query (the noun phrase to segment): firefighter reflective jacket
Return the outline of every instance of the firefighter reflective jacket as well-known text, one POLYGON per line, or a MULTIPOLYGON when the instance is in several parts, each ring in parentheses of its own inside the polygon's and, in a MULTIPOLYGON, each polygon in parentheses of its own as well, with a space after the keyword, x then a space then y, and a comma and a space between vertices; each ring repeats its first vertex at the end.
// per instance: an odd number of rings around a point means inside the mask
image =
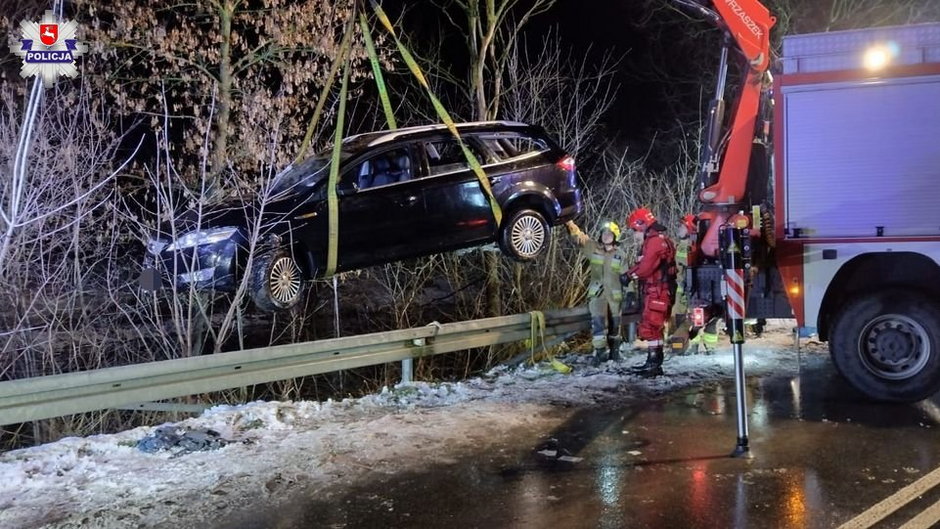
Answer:
POLYGON ((685 284, 686 271, 691 263, 690 258, 694 250, 690 238, 680 239, 676 246, 675 256, 677 279, 678 287, 677 296, 681 296, 687 289, 685 284))
POLYGON ((619 245, 614 245, 613 249, 609 251, 605 250, 604 246, 577 229, 571 232, 571 236, 580 247, 582 256, 590 263, 590 281, 587 294, 589 298, 602 297, 609 301, 618 303, 623 300, 623 288, 619 277, 627 270, 627 257, 619 245))

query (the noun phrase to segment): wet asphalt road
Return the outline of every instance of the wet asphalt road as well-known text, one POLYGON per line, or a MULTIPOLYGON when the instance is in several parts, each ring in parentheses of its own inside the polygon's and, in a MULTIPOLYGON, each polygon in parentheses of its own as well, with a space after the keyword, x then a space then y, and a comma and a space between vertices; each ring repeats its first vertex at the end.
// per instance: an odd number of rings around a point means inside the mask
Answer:
MULTIPOLYGON (((881 405, 864 401, 844 385, 827 363, 794 377, 774 377, 749 380, 751 459, 728 458, 735 444, 734 396, 731 385, 710 385, 614 409, 601 408, 557 410, 566 417, 559 428, 499 440, 479 454, 412 474, 378 477, 372 483, 328 498, 296 498, 295 509, 244 521, 252 527, 419 528, 768 528, 837 527, 940 465, 940 407, 933 400, 913 405, 881 405), (560 455, 576 459, 562 462, 560 455)), ((940 499, 940 491, 929 491, 875 527, 897 527, 940 499)))

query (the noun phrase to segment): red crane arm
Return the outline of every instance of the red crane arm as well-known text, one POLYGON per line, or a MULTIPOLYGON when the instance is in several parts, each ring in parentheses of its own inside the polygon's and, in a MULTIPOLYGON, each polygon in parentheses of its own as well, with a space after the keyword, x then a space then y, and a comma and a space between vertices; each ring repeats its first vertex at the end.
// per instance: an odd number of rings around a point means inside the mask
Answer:
POLYGON ((770 30, 777 20, 770 15, 769 9, 757 0, 711 0, 714 8, 724 22, 728 32, 733 38, 753 69, 760 73, 766 72, 770 62, 770 30))
POLYGON ((763 86, 763 78, 770 64, 770 30, 776 21, 767 8, 757 0, 712 0, 713 6, 725 24, 727 32, 734 40, 738 48, 747 60, 749 69, 741 87, 730 126, 730 134, 716 183, 700 191, 700 198, 704 203, 719 204, 733 204, 743 200, 747 184, 748 170, 763 86))
POLYGON ((776 20, 759 0, 673 0, 682 8, 704 18, 725 32, 726 40, 722 54, 715 97, 710 108, 706 142, 702 145, 701 187, 699 198, 707 210, 721 218, 711 226, 702 241, 701 251, 704 255, 713 257, 717 252, 717 228, 726 216, 725 211, 714 209, 721 206, 735 206, 745 201, 752 150, 760 107, 765 75, 770 65, 770 31, 776 20), (733 45, 745 59, 747 68, 734 104, 733 113, 727 128, 724 127, 724 95, 727 72, 728 46, 733 45))

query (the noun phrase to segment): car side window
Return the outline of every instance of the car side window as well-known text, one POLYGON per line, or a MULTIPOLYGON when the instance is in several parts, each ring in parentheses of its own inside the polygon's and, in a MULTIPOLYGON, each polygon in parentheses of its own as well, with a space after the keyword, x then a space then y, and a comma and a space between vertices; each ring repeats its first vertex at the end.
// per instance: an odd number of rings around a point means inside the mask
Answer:
MULTIPOLYGON (((422 144, 427 156, 428 166, 428 175, 430 176, 468 169, 469 165, 463 152, 458 142, 454 139, 447 139, 443 140, 425 142, 422 144)), ((465 142, 472 153, 482 165, 488 161, 476 147, 473 143, 465 142)))
POLYGON ((538 138, 509 133, 510 134, 496 134, 478 137, 500 162, 528 157, 549 150, 549 146, 545 140, 538 138))
POLYGON ((359 189, 367 189, 411 180, 414 176, 410 151, 406 148, 400 148, 384 152, 366 160, 353 169, 352 176, 358 184, 359 189))

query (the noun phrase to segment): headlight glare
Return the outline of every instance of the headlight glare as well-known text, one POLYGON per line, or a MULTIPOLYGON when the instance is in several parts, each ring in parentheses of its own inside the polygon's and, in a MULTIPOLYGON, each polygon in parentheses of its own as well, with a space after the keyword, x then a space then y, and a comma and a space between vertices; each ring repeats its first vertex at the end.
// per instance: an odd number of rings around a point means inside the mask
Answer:
POLYGON ((167 251, 171 251, 198 246, 217 243, 228 239, 239 229, 235 227, 225 227, 223 228, 215 228, 190 232, 180 237, 166 248, 167 251))
POLYGON ((162 240, 156 239, 151 239, 147 244, 147 252, 154 256, 158 256, 167 246, 167 242, 162 240))

